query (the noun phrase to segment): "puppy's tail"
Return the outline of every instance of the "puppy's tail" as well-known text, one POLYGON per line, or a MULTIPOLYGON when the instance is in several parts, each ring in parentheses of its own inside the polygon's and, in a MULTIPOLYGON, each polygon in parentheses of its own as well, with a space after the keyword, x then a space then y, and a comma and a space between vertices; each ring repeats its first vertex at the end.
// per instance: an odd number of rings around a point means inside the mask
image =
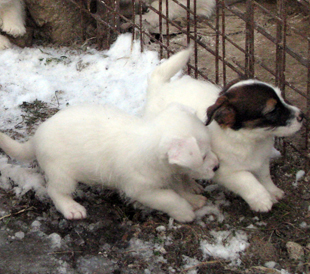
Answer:
POLYGON ((155 68, 150 77, 148 81, 148 92, 154 89, 156 89, 157 86, 167 82, 186 65, 193 51, 193 47, 191 44, 188 48, 177 53, 172 56, 167 60, 155 68))
POLYGON ((0 147, 6 154, 15 159, 23 162, 30 161, 35 159, 35 153, 33 145, 31 140, 27 142, 23 143, 19 143, 3 133, 0 132, 0 147))

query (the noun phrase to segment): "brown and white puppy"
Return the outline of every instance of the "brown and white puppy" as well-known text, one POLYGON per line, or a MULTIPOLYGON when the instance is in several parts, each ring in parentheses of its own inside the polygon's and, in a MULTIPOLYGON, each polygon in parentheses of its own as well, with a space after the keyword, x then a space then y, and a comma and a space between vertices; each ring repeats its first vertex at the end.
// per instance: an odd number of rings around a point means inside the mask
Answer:
MULTIPOLYGON (((26 33, 25 22, 25 15, 24 4, 23 0, 0 0, 0 27, 2 31, 6 33, 15 37, 23 35, 26 33)), ((8 38, 0 34, 0 50, 11 47, 11 44, 8 38)))
POLYGON ((195 109, 199 118, 210 128, 212 150, 216 153, 220 160, 220 167, 216 172, 213 180, 242 197, 254 211, 266 212, 270 210, 273 204, 284 196, 284 192, 275 185, 270 177, 269 162, 274 152, 274 137, 282 137, 292 135, 300 129, 303 121, 303 115, 299 109, 287 103, 282 97, 279 89, 269 84, 255 80, 247 80, 236 83, 223 89, 209 82, 196 80, 188 76, 184 76, 173 81, 169 81, 188 61, 192 51, 188 48, 174 55, 155 69, 149 78, 147 100, 144 115, 151 116, 159 112, 168 104, 172 102, 178 102, 189 106, 195 109))

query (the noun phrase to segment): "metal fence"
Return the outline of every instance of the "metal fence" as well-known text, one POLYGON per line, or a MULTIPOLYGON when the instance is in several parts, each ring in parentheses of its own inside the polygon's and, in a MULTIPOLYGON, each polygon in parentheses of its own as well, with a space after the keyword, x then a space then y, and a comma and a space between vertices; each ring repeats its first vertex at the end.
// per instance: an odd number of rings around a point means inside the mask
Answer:
POLYGON ((302 109, 306 116, 306 120, 303 128, 299 134, 280 142, 283 152, 288 148, 300 154, 309 168, 310 155, 310 125, 309 121, 310 115, 310 8, 308 0, 296 0, 296 10, 292 6, 292 0, 263 1, 246 0, 231 4, 227 3, 227 0, 216 0, 216 4, 213 14, 209 19, 197 15, 197 9, 196 0, 187 0, 185 6, 176 0, 159 0, 159 6, 158 10, 151 6, 147 8, 158 14, 158 25, 156 30, 151 31, 146 28, 143 21, 144 3, 139 0, 86 0, 67 0, 76 4, 81 10, 81 15, 88 13, 97 21, 97 43, 102 48, 107 48, 120 33, 128 31, 133 32, 133 39, 140 39, 141 50, 148 48, 157 50, 162 58, 166 57, 186 46, 190 43, 194 43, 194 54, 188 66, 188 73, 194 77, 206 79, 216 84, 223 85, 238 78, 256 78, 278 86, 283 91, 284 97, 302 109), (170 20, 170 13, 169 6, 172 2, 177 4, 184 10, 186 15, 181 18, 170 20))

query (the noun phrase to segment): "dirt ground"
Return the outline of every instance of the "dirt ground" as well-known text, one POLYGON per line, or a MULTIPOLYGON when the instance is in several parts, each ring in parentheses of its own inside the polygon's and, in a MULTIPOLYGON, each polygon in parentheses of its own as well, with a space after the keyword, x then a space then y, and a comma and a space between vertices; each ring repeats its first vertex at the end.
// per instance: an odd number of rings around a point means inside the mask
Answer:
MULTIPOLYGON (((1 214, 0 227, 0 273, 12 274, 19 273, 56 273, 201 273, 288 273, 280 271, 285 269, 289 273, 309 273, 310 255, 309 229, 310 205, 309 174, 294 185, 297 171, 302 169, 304 164, 296 154, 289 152, 286 158, 275 160, 271 166, 274 182, 287 193, 285 198, 273 207, 271 212, 263 214, 253 212, 241 198, 220 189, 205 192, 210 204, 215 205, 220 201, 219 208, 224 217, 222 222, 216 215, 206 215, 200 220, 190 224, 169 224, 169 217, 159 212, 136 209, 131 205, 127 205, 116 193, 96 187, 79 186, 75 199, 88 209, 88 218, 80 221, 70 221, 63 218, 48 199, 40 201, 32 190, 19 199, 13 191, 0 190, 0 210, 1 214), (211 230, 218 231, 245 231, 248 236, 249 246, 240 256, 240 265, 232 265, 230 260, 203 256, 200 243, 203 239, 212 242, 211 230), (302 251, 289 255, 287 244, 293 241, 302 251), (198 263, 186 267, 185 256, 196 259, 198 263), (265 263, 275 262, 274 268, 267 268, 265 263)), ((205 182, 205 187, 210 184, 205 182)))
MULTIPOLYGON (((204 192, 210 204, 219 204, 219 208, 224 217, 220 222, 215 214, 205 216, 199 221, 189 224, 171 223, 168 216, 159 212, 137 209, 123 201, 117 193, 97 187, 80 186, 76 194, 76 200, 88 209, 88 218, 80 221, 65 220, 55 209, 49 199, 40 201, 32 190, 19 199, 11 189, 11 191, 0 189, 0 273, 7 274, 90 273, 203 273, 261 274, 270 273, 310 273, 310 183, 310 176, 309 172, 296 183, 296 173, 306 168, 305 160, 295 151, 288 146, 283 157, 272 162, 271 170, 274 181, 286 194, 284 199, 274 206, 271 212, 263 214, 253 212, 241 198, 220 188, 204 192), (200 246, 202 240, 212 241, 211 230, 217 231, 226 230, 237 231, 242 230, 248 234, 249 247, 240 256, 240 265, 233 265, 230 261, 214 257, 205 258, 200 246), (186 266, 186 257, 197 259, 196 264, 186 266), (289 242, 293 242, 296 252, 290 253, 289 242), (274 262, 274 268, 267 267, 268 262, 274 262)), ((58 110, 48 108, 43 104, 38 111, 40 119, 29 113, 25 107, 26 120, 22 126, 32 131, 41 121, 58 110)), ((288 76, 303 87, 305 80, 304 69, 296 66, 288 76)), ((301 14, 290 14, 291 23, 305 22, 301 14)), ((302 148, 305 136, 301 133, 292 140, 298 140, 298 146, 302 148)), ((292 97, 298 106, 305 108, 303 101, 293 94, 292 97)), ((185 40, 183 36, 176 36, 174 40, 176 45, 185 40)), ((307 46, 298 41, 298 48, 301 50, 307 46)), ((206 71, 211 75, 213 70, 206 66, 206 71)), ((213 183, 203 182, 206 187, 213 183)), ((201 39, 212 39, 206 36, 201 39)), ((268 77, 262 73, 260 77, 268 77)), ((242 9, 242 2, 238 6, 242 9)))

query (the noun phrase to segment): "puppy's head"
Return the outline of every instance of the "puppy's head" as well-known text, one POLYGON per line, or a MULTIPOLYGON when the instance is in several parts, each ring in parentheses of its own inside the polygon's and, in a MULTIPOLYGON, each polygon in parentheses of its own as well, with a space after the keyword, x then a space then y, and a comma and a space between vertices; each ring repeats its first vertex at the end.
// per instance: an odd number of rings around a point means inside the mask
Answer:
POLYGON ((169 164, 176 166, 180 169, 182 173, 185 173, 196 179, 210 179, 214 176, 214 172, 219 168, 219 162, 217 157, 211 150, 209 144, 202 144, 206 141, 201 142, 197 142, 196 138, 192 137, 169 137, 164 140, 161 145, 164 145, 166 152, 165 154, 167 158, 169 164))
POLYGON ((207 114, 208 118, 206 124, 207 126, 214 120, 223 128, 230 128, 236 131, 242 129, 262 129, 269 132, 275 136, 288 136, 299 130, 302 124, 303 115, 299 109, 287 103, 283 98, 279 89, 260 81, 252 80, 245 80, 224 88, 220 96, 215 103, 207 109, 207 114))

